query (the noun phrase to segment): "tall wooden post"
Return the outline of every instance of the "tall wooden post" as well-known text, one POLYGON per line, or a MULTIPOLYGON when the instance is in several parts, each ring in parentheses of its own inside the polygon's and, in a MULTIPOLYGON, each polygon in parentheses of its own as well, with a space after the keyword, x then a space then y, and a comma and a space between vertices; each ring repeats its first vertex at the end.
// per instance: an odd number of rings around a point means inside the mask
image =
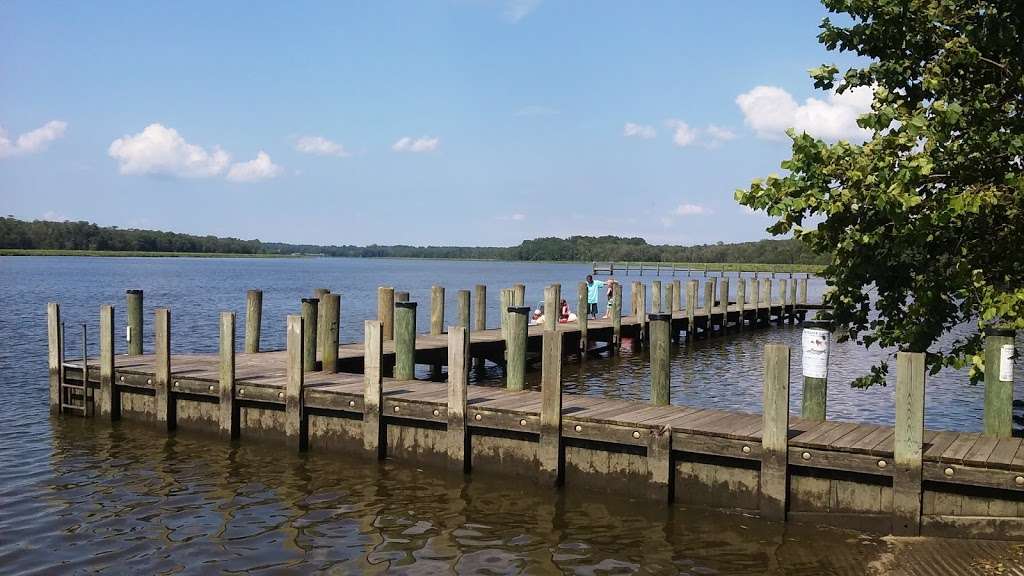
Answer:
POLYGON ((682 310, 682 284, 680 279, 675 279, 671 282, 673 287, 672 294, 671 312, 676 312, 682 310))
POLYGON ((508 308, 508 317, 509 323, 508 338, 506 342, 506 387, 510 390, 523 390, 525 386, 527 341, 528 331, 528 316, 531 309, 527 306, 513 306, 508 308))
POLYGON ((448 334, 447 430, 445 434, 448 466, 450 470, 465 473, 469 471, 470 437, 467 424, 468 397, 469 349, 470 340, 468 328, 464 326, 450 326, 448 334))
POLYGON ((671 314, 677 310, 674 307, 675 302, 674 295, 674 284, 670 282, 664 285, 664 304, 661 311, 671 314))
POLYGON ((487 286, 483 284, 477 284, 474 289, 475 304, 474 313, 474 330, 479 331, 485 331, 487 328, 487 286))
POLYGON ((631 297, 630 316, 636 317, 638 314, 638 304, 639 294, 640 288, 642 284, 640 281, 633 281, 631 284, 631 297))
POLYGON ((114 382, 114 334, 115 330, 113 306, 103 305, 100 309, 100 404, 99 411, 101 416, 113 421, 120 418, 120 392, 114 382))
POLYGON ((695 321, 696 307, 698 295, 698 285, 699 281, 695 279, 689 279, 686 286, 687 290, 685 305, 687 321, 687 340, 691 341, 695 338, 696 330, 695 321))
POLYGON ((143 343, 144 339, 143 324, 143 303, 144 297, 143 290, 137 289, 126 290, 126 328, 127 354, 131 356, 143 355, 143 343))
POLYGON ((395 302, 406 302, 410 301, 410 297, 409 292, 405 291, 395 291, 395 302))
POLYGON ((922 454, 924 401, 925 389, 925 353, 897 352, 897 378, 895 395, 896 422, 894 430, 893 525, 893 535, 910 536, 919 535, 922 509, 922 454))
POLYGON ((799 280, 798 297, 798 303, 804 305, 808 304, 807 295, 807 288, 808 280, 805 276, 805 278, 799 280))
POLYGON ((244 349, 246 353, 255 353, 260 351, 260 338, 262 307, 262 290, 247 290, 247 305, 244 349))
POLYGON ((430 335, 439 335, 443 333, 445 312, 445 289, 443 286, 435 285, 431 287, 431 292, 430 335))
POLYGON ((304 397, 303 388, 304 384, 303 357, 303 324, 301 315, 288 315, 287 320, 287 330, 286 343, 287 355, 285 401, 285 433, 289 446, 299 451, 306 451, 307 439, 307 423, 304 408, 304 397))
POLYGON ((771 520, 785 520, 786 514, 788 484, 789 377, 790 347, 780 344, 767 344, 764 351, 764 384, 762 440, 762 457, 760 479, 760 511, 762 517, 771 520))
POLYGON ((730 296, 730 278, 724 275, 720 277, 719 288, 719 299, 721 310, 721 329, 722 333, 726 333, 728 326, 728 315, 730 296))
POLYGON ((704 330, 706 336, 710 336, 713 332, 713 322, 712 318, 715 299, 715 291, 716 285, 713 277, 705 279, 704 288, 704 313, 706 322, 704 330))
POLYGON ((154 328, 155 336, 154 340, 155 350, 155 369, 153 379, 153 385, 155 393, 155 407, 157 423, 169 431, 174 429, 176 425, 176 404, 170 389, 171 370, 170 357, 170 339, 171 319, 169 310, 165 308, 159 308, 155 310, 154 328))
POLYGON ((781 306, 781 310, 778 319, 778 324, 783 324, 789 317, 789 312, 788 293, 787 286, 788 280, 784 278, 779 280, 779 287, 781 306))
MULTIPOLYGON (((377 306, 378 314, 377 318, 382 324, 382 336, 385 341, 393 340, 394 328, 394 311, 395 291, 393 287, 385 286, 380 286, 378 289, 378 301, 377 306)), ((305 328, 308 329, 308 322, 305 328)))
POLYGON ((651 312, 658 313, 662 312, 662 305, 663 301, 662 294, 662 284, 660 280, 654 280, 651 284, 651 312))
POLYGON ((319 300, 315 298, 303 298, 301 301, 301 315, 303 319, 304 340, 303 351, 303 369, 308 372, 316 370, 317 337, 318 331, 319 300))
POLYGON ((621 346, 622 287, 621 283, 616 282, 612 287, 611 317, 613 334, 613 340, 611 350, 614 352, 618 351, 621 346))
POLYGON ((804 379, 803 384, 802 407, 801 417, 808 420, 821 421, 826 420, 827 394, 827 377, 830 342, 829 323, 815 320, 806 323, 802 333, 802 370, 804 379))
MULTIPOLYGON (((588 348, 588 326, 589 322, 588 303, 588 287, 585 281, 578 284, 577 297, 577 318, 578 328, 580 332, 579 349, 582 355, 588 348)), ((609 309, 611 304, 609 301, 609 309)))
POLYGON ((553 330, 557 328, 560 311, 561 291, 561 284, 553 284, 546 287, 544 291, 544 300, 545 304, 544 317, 544 330, 553 330))
POLYGON ((789 283, 789 306, 790 310, 789 317, 789 323, 792 324, 795 322, 796 318, 797 290, 797 279, 792 278, 789 283))
POLYGON ((671 314, 665 313, 651 313, 649 317, 651 377, 651 403, 655 405, 668 405, 670 401, 670 358, 669 349, 671 314))
POLYGON ((369 320, 364 322, 364 392, 363 415, 363 446, 365 451, 377 459, 383 459, 386 455, 386 441, 384 425, 382 416, 383 394, 383 322, 369 320))
POLYGON ((235 353, 236 325, 236 316, 234 312, 225 311, 220 313, 219 330, 219 388, 218 425, 221 436, 230 439, 239 438, 239 410, 235 403, 236 372, 235 353))
POLYGON ((314 296, 318 301, 317 324, 318 330, 316 340, 316 356, 321 359, 323 358, 324 341, 326 332, 326 322, 324 318, 324 296, 330 293, 330 290, 326 288, 318 288, 314 290, 314 296))
POLYGON ((525 292, 526 288, 525 285, 520 283, 513 286, 513 297, 512 306, 525 306, 525 292))
POLYGON ((772 286, 773 282, 771 278, 765 278, 761 280, 766 311, 765 316, 765 324, 767 324, 771 321, 772 308, 774 304, 772 294, 773 293, 772 286))
POLYGON ((63 369, 63 349, 61 337, 61 322, 60 307, 58 303, 50 302, 47 306, 48 359, 49 377, 49 406, 51 414, 56 415, 61 414, 61 384, 63 369))
POLYGON ((322 362, 322 372, 327 373, 336 373, 339 349, 340 329, 340 294, 328 293, 323 296, 319 303, 322 314, 323 324, 317 327, 324 332, 321 354, 322 362))
POLYGON ((413 302, 395 302, 395 356, 394 379, 399 380, 411 380, 415 378, 416 317, 417 304, 413 302))
POLYGON ((985 435, 1011 438, 1013 418, 1013 365, 1015 334, 1014 330, 990 327, 985 329, 984 376, 985 385, 983 426, 985 435))
POLYGON ((737 280, 737 304, 739 313, 738 316, 737 328, 741 331, 744 329, 746 304, 746 281, 741 275, 737 280))
POLYGON ((637 296, 637 310, 636 319, 639 325, 640 334, 636 341, 637 346, 642 346, 649 337, 647 329, 647 313, 646 284, 640 283, 638 287, 637 296))
POLYGON ((457 316, 456 325, 460 327, 465 327, 468 331, 471 327, 471 292, 468 290, 459 290, 457 293, 457 316))
POLYGON ((561 365, 563 334, 556 331, 544 331, 542 339, 542 359, 540 433, 538 449, 538 457, 541 473, 549 483, 557 485, 564 480, 561 434, 562 402, 561 365))

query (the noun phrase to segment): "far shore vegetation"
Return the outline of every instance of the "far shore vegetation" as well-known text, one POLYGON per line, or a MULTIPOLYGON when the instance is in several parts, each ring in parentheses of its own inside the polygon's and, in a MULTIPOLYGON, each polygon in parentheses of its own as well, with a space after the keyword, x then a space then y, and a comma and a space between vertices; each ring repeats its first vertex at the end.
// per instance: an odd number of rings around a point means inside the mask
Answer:
POLYGON ((87 222, 24 221, 12 217, 0 218, 0 255, 15 256, 244 257, 352 257, 465 259, 519 261, 648 263, 653 266, 659 264, 698 269, 707 265, 710 270, 735 269, 770 271, 817 271, 829 258, 815 254, 800 241, 791 239, 689 246, 651 245, 641 238, 575 236, 567 238, 538 238, 510 247, 407 246, 311 245, 267 242, 149 230, 103 227, 87 222))

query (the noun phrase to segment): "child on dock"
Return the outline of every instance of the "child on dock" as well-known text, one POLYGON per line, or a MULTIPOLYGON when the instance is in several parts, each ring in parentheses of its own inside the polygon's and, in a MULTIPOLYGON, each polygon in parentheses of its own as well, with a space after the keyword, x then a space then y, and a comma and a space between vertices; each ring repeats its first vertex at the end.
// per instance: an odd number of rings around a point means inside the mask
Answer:
POLYGON ((606 311, 603 317, 605 319, 610 318, 613 303, 614 293, 614 286, 617 282, 614 277, 610 277, 606 283, 606 301, 607 299, 606 311))
POLYGON ((607 283, 600 281, 595 281, 592 275, 587 275, 586 279, 587 283, 587 292, 588 308, 587 313, 590 318, 596 319, 598 311, 599 291, 607 283))

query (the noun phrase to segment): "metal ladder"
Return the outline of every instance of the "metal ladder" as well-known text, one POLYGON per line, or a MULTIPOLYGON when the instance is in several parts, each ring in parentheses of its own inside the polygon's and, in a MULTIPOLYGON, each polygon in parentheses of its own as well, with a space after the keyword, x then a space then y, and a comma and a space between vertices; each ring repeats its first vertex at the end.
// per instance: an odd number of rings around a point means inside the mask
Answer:
POLYGON ((65 372, 68 367, 79 367, 75 365, 64 362, 65 325, 61 321, 60 340, 61 369, 59 373, 59 382, 60 404, 61 413, 76 412, 84 416, 90 416, 93 411, 94 396, 88 384, 88 377, 89 373, 87 349, 87 325, 82 323, 82 357, 81 372, 82 378, 80 384, 71 384, 66 381, 65 372))

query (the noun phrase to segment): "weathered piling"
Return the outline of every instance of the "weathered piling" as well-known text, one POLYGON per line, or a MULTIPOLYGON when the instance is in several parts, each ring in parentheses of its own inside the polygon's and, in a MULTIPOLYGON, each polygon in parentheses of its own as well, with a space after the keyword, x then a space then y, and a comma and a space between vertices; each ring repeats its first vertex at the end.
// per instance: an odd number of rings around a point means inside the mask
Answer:
POLYGON ((561 484, 564 478, 561 426, 562 401, 561 366, 563 335, 556 331, 544 331, 542 338, 542 366, 541 389, 540 430, 538 456, 541 473, 547 482, 556 485, 561 484))
POLYGON ((487 329, 487 286, 482 284, 477 284, 474 288, 475 305, 474 312, 474 330, 479 331, 483 331, 487 329))
POLYGON ((682 309, 681 303, 682 295, 681 293, 682 289, 682 284, 680 279, 674 279, 672 282, 672 287, 671 312, 676 312, 682 309))
POLYGON ((805 324, 802 334, 802 361, 803 385, 801 417, 808 420, 821 421, 826 420, 827 396, 827 378, 830 342, 829 323, 821 321, 810 321, 805 324))
POLYGON ((512 306, 525 306, 525 294, 526 288, 524 284, 515 284, 513 287, 513 297, 512 306))
POLYGON ((806 305, 808 303, 807 296, 807 290, 808 278, 804 277, 806 278, 799 279, 798 298, 798 304, 806 305))
POLYGON ((468 331, 471 327, 471 292, 468 290, 459 290, 456 295, 457 307, 457 315, 456 326, 465 327, 468 331))
POLYGON ((660 280, 654 280, 651 284, 651 312, 656 313, 662 313, 662 284, 660 280))
POLYGON ((363 448, 368 454, 377 459, 383 459, 386 454, 386 445, 385 428, 382 416, 383 396, 383 326, 380 321, 364 321, 364 384, 362 433, 363 439, 363 448))
POLYGON ((63 369, 63 349, 61 335, 61 322, 60 307, 58 303, 50 302, 47 306, 48 358, 49 378, 49 408, 51 414, 61 414, 61 385, 63 369))
POLYGON ((304 407, 304 397, 303 390, 304 382, 303 359, 303 323, 301 315, 288 315, 287 323, 286 348, 287 352, 286 367, 285 403, 285 435, 289 446, 298 451, 304 451, 307 447, 307 422, 304 407))
MULTIPOLYGON (((588 303, 588 287, 585 281, 578 284, 577 297, 577 323, 580 333, 579 350, 584 353, 588 347, 588 322, 589 318, 588 303)), ((611 306, 611 302, 609 302, 609 310, 611 306)))
POLYGON ((772 297, 772 278, 764 278, 762 281, 762 298, 764 313, 764 323, 769 324, 771 317, 771 309, 773 304, 772 297))
POLYGON ((687 280, 686 290, 687 289, 685 305, 687 321, 686 329, 687 333, 687 340, 692 341, 696 333, 695 320, 696 307, 698 295, 698 285, 699 281, 695 279, 687 280))
POLYGON ((416 312, 417 306, 416 302, 395 302, 395 356, 394 379, 399 380, 413 380, 415 375, 416 312))
POLYGON ((984 377, 985 385, 983 427, 985 435, 1001 437, 1010 437, 1012 433, 1013 413, 1013 369, 1015 330, 990 327, 984 330, 984 377))
POLYGON ((636 346, 642 346, 649 336, 647 322, 647 312, 646 285, 640 282, 637 293, 637 306, 636 319, 638 322, 639 336, 636 340, 636 346))
POLYGON ((894 433, 893 522, 892 530, 894 535, 911 536, 920 535, 922 507, 922 489, 923 423, 925 380, 925 353, 897 352, 897 376, 895 398, 896 421, 894 433))
POLYGON ((611 319, 613 334, 613 340, 611 348, 613 353, 619 349, 621 345, 622 287, 621 283, 616 282, 612 287, 611 319))
POLYGON ((785 520, 788 489, 789 376, 790 368, 790 347, 780 344, 767 344, 764 350, 764 377, 762 443, 762 455, 760 479, 760 512, 762 517, 771 520, 785 520))
POLYGON ((319 306, 319 300, 315 298, 303 298, 301 301, 301 315, 303 319, 303 332, 304 336, 303 357, 303 369, 308 372, 316 370, 317 341, 319 306))
POLYGON ((143 303, 144 297, 143 290, 137 289, 126 290, 126 327, 127 355, 132 356, 143 355, 143 343, 144 339, 143 324, 143 303))
POLYGON ((175 403, 171 395, 170 385, 171 369, 170 346, 170 337, 171 319, 169 310, 165 308, 158 308, 155 310, 154 327, 155 367, 152 382, 154 388, 155 416, 156 421, 168 431, 175 429, 176 421, 175 403))
POLYGON ((262 308, 262 297, 263 295, 261 290, 247 290, 247 296, 246 319, 244 349, 246 353, 255 353, 260 351, 260 339, 262 308))
POLYGON ((742 331, 744 328, 746 313, 747 294, 746 293, 746 279, 741 276, 737 278, 737 300, 738 314, 737 329, 742 331))
POLYGON ((407 302, 410 300, 410 296, 409 292, 405 291, 395 291, 395 302, 407 302))
POLYGON ((561 288, 561 284, 553 284, 546 287, 544 291, 544 302, 545 306, 544 313, 544 330, 554 330, 557 326, 560 312, 561 288))
POLYGON ((630 316, 636 317, 638 314, 638 297, 640 289, 641 283, 640 281, 633 281, 631 284, 631 297, 630 316))
POLYGON ((500 324, 502 339, 506 341, 508 340, 508 332, 509 316, 508 309, 514 305, 514 288, 505 288, 500 290, 500 324))
POLYGON ((788 302, 787 279, 784 278, 779 280, 779 287, 781 306, 780 312, 778 318, 778 323, 781 324, 785 322, 790 316, 788 302))
POLYGON ((235 312, 225 311, 220 313, 219 324, 218 396, 218 429, 222 437, 229 439, 239 438, 239 410, 235 403, 236 364, 235 359, 236 317, 235 312))
POLYGON ((469 471, 470 438, 467 423, 469 357, 470 341, 468 328, 463 326, 450 326, 448 334, 448 362, 446 447, 448 468, 454 471, 465 473, 469 471))
POLYGON ((531 309, 527 306, 513 306, 508 308, 508 318, 509 326, 506 344, 506 387, 510 390, 523 390, 525 386, 527 341, 528 331, 528 317, 531 309))
POLYGON ((430 331, 430 335, 438 335, 443 334, 445 313, 445 287, 438 285, 434 285, 431 289, 430 331))
POLYGON ((316 342, 316 355, 319 359, 323 357, 323 341, 325 337, 325 329, 326 323, 324 319, 324 306, 323 301, 325 295, 330 293, 330 290, 326 288, 316 288, 314 291, 314 296, 318 301, 318 315, 317 320, 318 330, 316 342))
POLYGON ((328 293, 323 296, 319 303, 319 307, 322 311, 323 324, 317 327, 324 332, 321 342, 323 347, 321 351, 322 369, 323 373, 336 373, 339 349, 340 331, 340 295, 335 293, 328 293))
POLYGON ((670 401, 670 347, 671 313, 652 313, 648 316, 650 339, 651 403, 657 405, 668 405, 670 401))
MULTIPOLYGON (((385 286, 378 287, 377 318, 382 324, 382 336, 385 341, 393 340, 394 328, 394 311, 395 291, 393 287, 385 286)), ((309 324, 307 321, 303 329, 309 330, 309 324)))
POLYGON ((789 316, 789 323, 792 324, 795 322, 796 318, 797 292, 797 279, 791 278, 789 285, 789 309, 790 307, 789 316))
POLYGON ((112 421, 120 418, 120 394, 115 388, 113 379, 114 375, 114 358, 115 354, 114 345, 114 307, 109 305, 103 305, 100 309, 100 377, 99 412, 100 416, 112 421))
POLYGON ((708 278, 704 284, 704 291, 703 310, 705 317, 705 325, 704 332, 706 336, 712 334, 712 316, 715 298, 715 290, 716 286, 712 278, 708 278))
POLYGON ((726 276, 721 276, 719 283, 719 301, 721 309, 721 317, 720 324, 722 333, 724 334, 728 327, 728 312, 730 297, 730 279, 726 276))

